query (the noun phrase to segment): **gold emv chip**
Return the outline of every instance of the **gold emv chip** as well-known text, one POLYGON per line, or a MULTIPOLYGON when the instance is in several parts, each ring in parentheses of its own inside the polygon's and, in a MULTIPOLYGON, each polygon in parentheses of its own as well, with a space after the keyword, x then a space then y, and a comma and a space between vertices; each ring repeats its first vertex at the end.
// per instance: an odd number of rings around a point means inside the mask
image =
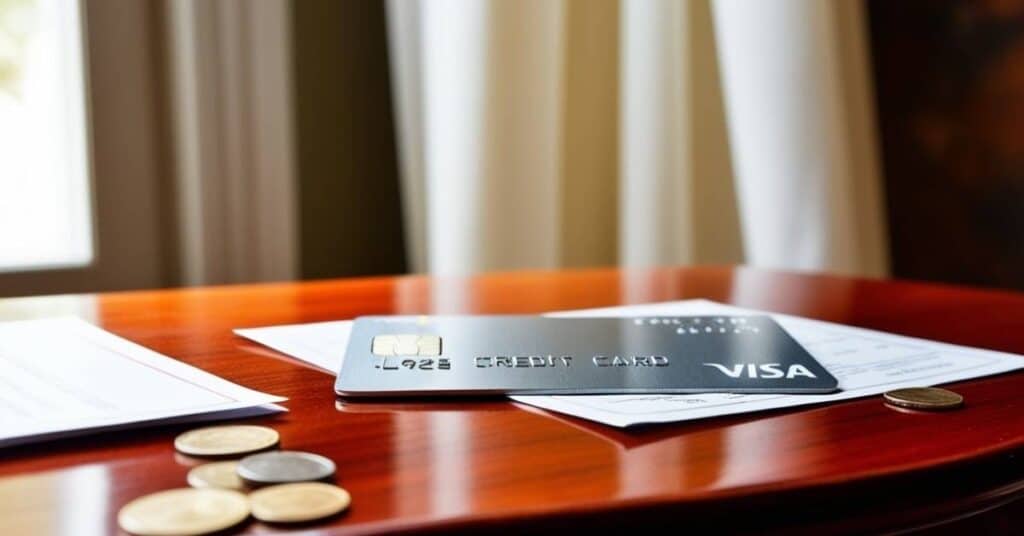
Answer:
POLYGON ((436 335, 397 334, 393 335, 379 335, 372 338, 372 354, 379 356, 439 356, 441 352, 441 338, 436 335))

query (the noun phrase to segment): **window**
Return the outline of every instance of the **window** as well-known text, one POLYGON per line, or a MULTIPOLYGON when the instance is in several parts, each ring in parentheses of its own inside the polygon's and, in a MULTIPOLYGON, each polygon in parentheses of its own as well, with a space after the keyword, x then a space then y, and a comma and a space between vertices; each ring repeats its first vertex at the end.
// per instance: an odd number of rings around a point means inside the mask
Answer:
POLYGON ((80 0, 0 0, 0 271, 22 271, 41 268, 83 266, 90 264, 94 256, 89 154, 87 148, 86 89, 80 0))

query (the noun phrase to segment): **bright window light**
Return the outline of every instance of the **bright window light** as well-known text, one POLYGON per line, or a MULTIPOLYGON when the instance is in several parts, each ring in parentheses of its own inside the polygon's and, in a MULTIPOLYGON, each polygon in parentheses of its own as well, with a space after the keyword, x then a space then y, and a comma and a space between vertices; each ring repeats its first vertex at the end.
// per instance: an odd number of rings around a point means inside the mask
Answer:
POLYGON ((93 260, 93 242, 89 164, 86 139, 86 93, 80 0, 0 0, 0 270, 24 270, 88 265, 93 260))

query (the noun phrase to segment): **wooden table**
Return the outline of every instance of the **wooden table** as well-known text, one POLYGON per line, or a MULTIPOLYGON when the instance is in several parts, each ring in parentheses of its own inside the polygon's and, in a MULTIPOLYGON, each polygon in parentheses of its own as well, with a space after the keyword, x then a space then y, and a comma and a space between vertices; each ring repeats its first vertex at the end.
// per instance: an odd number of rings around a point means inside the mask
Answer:
MULTIPOLYGON (((743 268, 709 267, 634 271, 605 270, 501 274, 470 278, 404 277, 0 300, 0 318, 21 318, 76 313, 113 332, 245 386, 290 397, 288 414, 250 420, 279 429, 285 447, 318 452, 336 460, 340 483, 354 495, 351 511, 329 522, 301 527, 314 533, 434 532, 661 527, 768 532, 862 532, 934 526, 931 531, 955 533, 971 525, 986 531, 1020 532, 1021 509, 1014 501, 1024 493, 1024 374, 1009 374, 955 384, 968 402, 964 410, 939 414, 903 412, 887 408, 876 398, 624 431, 499 400, 444 403, 337 404, 329 376, 231 334, 231 328, 352 318, 364 314, 454 312, 525 313, 699 297, 961 344, 1024 353, 1024 295, 932 285, 778 273, 743 268)), ((116 532, 116 511, 127 501, 142 494, 183 485, 190 462, 174 454, 172 439, 187 426, 166 426, 0 450, 0 534, 44 533, 105 534, 116 532)), ((259 533, 279 529, 251 521, 240 530, 259 533)))

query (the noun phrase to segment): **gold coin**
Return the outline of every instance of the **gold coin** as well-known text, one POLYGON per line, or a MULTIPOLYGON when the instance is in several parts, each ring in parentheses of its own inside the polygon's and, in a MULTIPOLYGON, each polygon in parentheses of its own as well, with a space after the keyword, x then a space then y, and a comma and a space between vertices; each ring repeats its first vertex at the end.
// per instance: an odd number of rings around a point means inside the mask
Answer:
POLYGON ((120 509, 118 516, 118 522, 121 528, 127 532, 142 536, 185 535, 200 535, 219 531, 235 526, 247 518, 250 511, 248 498, 236 490, 179 488, 147 495, 132 501, 120 509))
POLYGON ((276 446, 279 440, 279 434, 273 429, 261 426, 243 425, 231 425, 202 428, 183 433, 176 438, 174 444, 176 449, 182 453, 195 456, 225 456, 246 454, 263 450, 276 446))
POLYGON ((886 392, 883 396, 887 403, 895 406, 923 410, 940 410, 957 408, 963 404, 964 398, 957 393, 945 389, 926 387, 921 388, 906 388, 886 392))
POLYGON ((187 476, 187 481, 190 486, 197 488, 213 488, 239 490, 244 488, 244 484, 236 472, 238 462, 234 461, 225 461, 223 462, 217 462, 200 465, 190 470, 187 476))
POLYGON ((253 516, 261 521, 282 523, 312 521, 336 514, 346 509, 351 502, 350 494, 345 490, 335 485, 317 482, 304 482, 276 485, 259 489, 249 495, 253 516))

